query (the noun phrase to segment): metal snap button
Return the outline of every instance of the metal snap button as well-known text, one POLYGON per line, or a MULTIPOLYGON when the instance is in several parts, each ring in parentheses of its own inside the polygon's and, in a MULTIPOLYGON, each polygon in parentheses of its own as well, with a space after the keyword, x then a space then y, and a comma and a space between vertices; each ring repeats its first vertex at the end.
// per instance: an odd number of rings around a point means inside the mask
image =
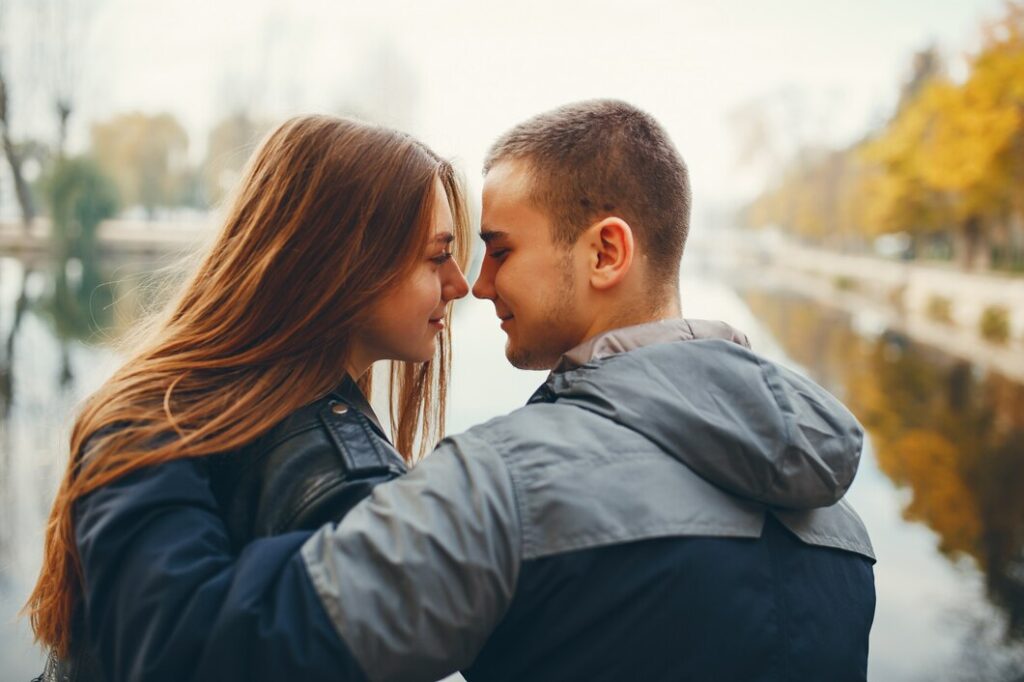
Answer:
POLYGON ((334 403, 331 407, 331 411, 336 414, 341 415, 346 414, 349 408, 346 404, 342 403, 334 403))

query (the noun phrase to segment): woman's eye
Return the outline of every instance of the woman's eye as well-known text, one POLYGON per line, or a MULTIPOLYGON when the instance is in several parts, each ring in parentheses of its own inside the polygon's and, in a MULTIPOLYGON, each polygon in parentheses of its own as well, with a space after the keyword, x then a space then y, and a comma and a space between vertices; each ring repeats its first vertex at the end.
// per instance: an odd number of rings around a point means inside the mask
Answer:
POLYGON ((442 265, 448 261, 452 258, 452 252, 444 252, 435 256, 430 259, 433 262, 438 265, 442 265))
POLYGON ((508 249, 497 249, 487 254, 492 258, 499 260, 505 257, 508 253, 508 249))

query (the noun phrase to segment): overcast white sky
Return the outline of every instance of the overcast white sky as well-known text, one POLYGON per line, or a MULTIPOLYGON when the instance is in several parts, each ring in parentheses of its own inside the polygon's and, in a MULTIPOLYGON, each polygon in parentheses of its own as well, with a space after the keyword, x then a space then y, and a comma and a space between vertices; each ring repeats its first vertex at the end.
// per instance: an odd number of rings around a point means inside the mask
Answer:
MULTIPOLYGON (((190 132, 193 158, 201 157, 208 127, 236 106, 275 118, 302 111, 386 110, 389 121, 418 135, 445 156, 456 157, 475 183, 483 151, 497 134, 526 116, 568 101, 599 96, 621 97, 647 109, 664 122, 690 166, 698 209, 742 198, 757 185, 757 175, 738 169, 730 113, 752 100, 800 102, 800 134, 848 142, 889 113, 913 51, 933 40, 954 56, 976 45, 980 21, 1000 15, 1000 0, 858 0, 692 1, 621 0, 488 2, 472 0, 338 2, 326 0, 32 0, 37 3, 69 7, 84 29, 74 52, 76 109, 71 142, 81 148, 87 139, 89 121, 127 110, 171 111, 190 132)), ((7 40, 29 83, 23 88, 41 98, 47 79, 44 68, 27 58, 16 33, 7 40)), ((56 126, 48 109, 19 107, 20 125, 45 131, 56 126)), ((22 21, 35 10, 21 10, 22 21)))

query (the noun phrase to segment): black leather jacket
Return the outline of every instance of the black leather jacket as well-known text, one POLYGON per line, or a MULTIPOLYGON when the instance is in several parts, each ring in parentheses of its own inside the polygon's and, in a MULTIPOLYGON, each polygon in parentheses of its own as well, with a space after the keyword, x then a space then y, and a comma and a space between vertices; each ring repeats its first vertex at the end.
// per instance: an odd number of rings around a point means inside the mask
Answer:
MULTIPOLYGON (((214 494, 220 504, 233 546, 239 551, 252 539, 303 529, 316 529, 328 522, 337 522, 358 502, 367 496, 377 484, 403 475, 407 469, 401 457, 391 445, 366 399, 353 381, 347 379, 328 395, 296 411, 273 427, 267 434, 238 451, 210 457, 207 463, 214 494)), ((35 679, 44 682, 100 682, 104 681, 98 662, 81 636, 74 636, 71 656, 61 660, 51 653, 42 674, 35 679)), ((77 620, 72 629, 76 634, 83 632, 77 620)))
POLYGON ((214 493, 220 502, 233 544, 239 549, 253 539, 301 529, 315 529, 329 522, 337 522, 378 484, 406 473, 407 469, 401 457, 390 444, 365 398, 352 380, 347 380, 329 395, 298 410, 278 424, 264 436, 241 450, 210 459, 210 470, 214 493))

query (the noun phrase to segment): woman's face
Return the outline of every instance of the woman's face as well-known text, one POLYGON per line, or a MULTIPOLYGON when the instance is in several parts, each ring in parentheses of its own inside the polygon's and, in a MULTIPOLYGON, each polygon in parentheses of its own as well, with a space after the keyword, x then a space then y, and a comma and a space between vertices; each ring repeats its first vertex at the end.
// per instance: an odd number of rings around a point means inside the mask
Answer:
POLYGON ((353 341, 349 370, 357 378, 376 360, 388 359, 411 362, 425 362, 432 359, 436 351, 437 337, 444 327, 444 316, 449 302, 465 296, 468 291, 468 283, 451 253, 451 245, 454 238, 453 216, 441 180, 435 179, 432 221, 430 228, 432 237, 412 273, 375 303, 368 322, 353 341))

